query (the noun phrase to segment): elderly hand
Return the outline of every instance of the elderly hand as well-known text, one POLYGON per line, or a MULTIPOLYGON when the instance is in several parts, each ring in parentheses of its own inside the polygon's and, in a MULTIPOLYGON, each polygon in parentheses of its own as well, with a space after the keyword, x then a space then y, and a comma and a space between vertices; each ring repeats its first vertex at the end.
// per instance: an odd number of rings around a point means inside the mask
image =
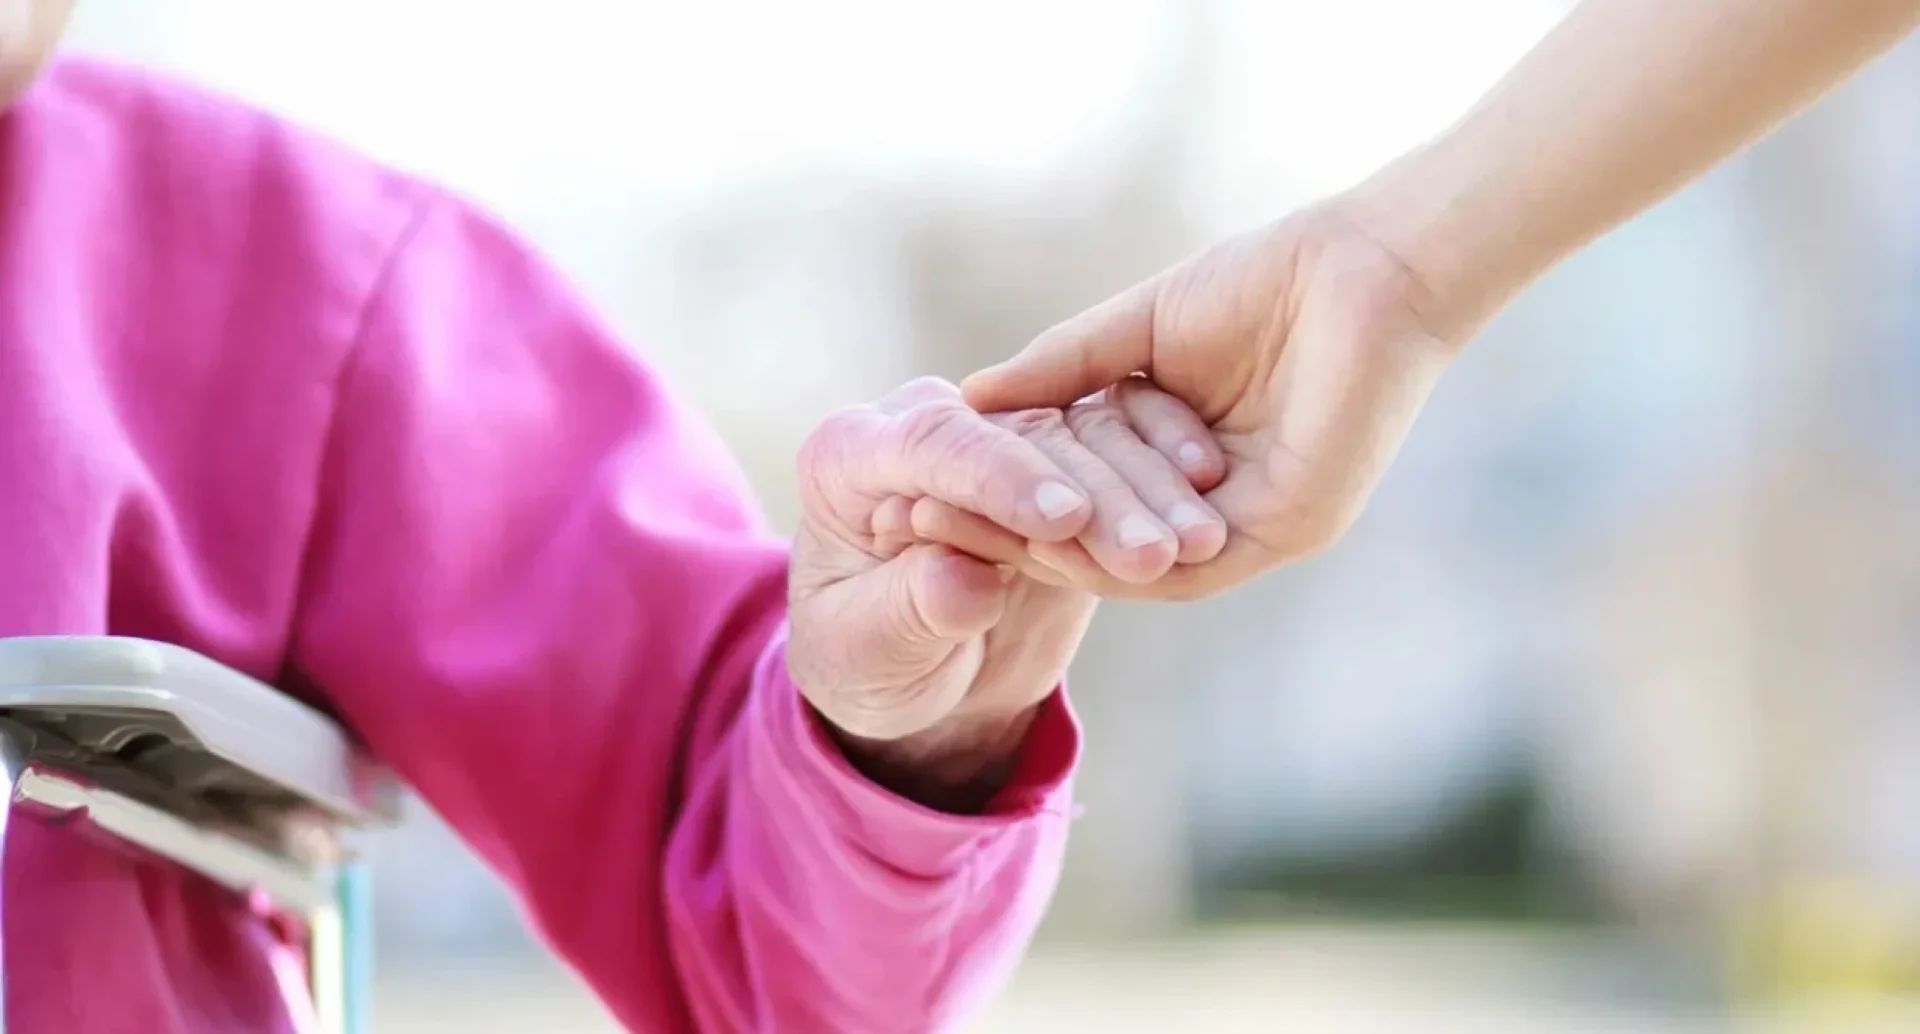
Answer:
POLYGON ((1142 390, 1128 412, 1096 404, 985 416, 968 407, 951 384, 931 379, 913 382, 876 404, 843 410, 824 422, 802 449, 799 473, 804 516, 795 543, 790 584, 789 672, 817 711, 834 727, 850 757, 877 779, 930 804, 958 811, 981 805, 1020 743, 1032 713, 1058 684, 1091 616, 1096 598, 1077 590, 1042 583, 993 562, 998 551, 1020 561, 1026 542, 1071 544, 1106 576, 1131 584, 1151 583, 1177 564, 1211 560, 1226 540, 1226 526, 1196 492, 1217 482, 1223 469, 1218 447, 1197 416, 1165 396, 1142 390), (970 554, 945 543, 957 537, 982 541, 989 555, 970 554))
POLYGON ((984 411, 1064 405, 1105 388, 1123 406, 1151 385, 1193 409, 1217 435, 1226 459, 1226 476, 1205 498, 1230 526, 1230 542, 1211 562, 1178 568, 1146 586, 1113 577, 1074 543, 1032 537, 1031 556, 1078 585, 1107 595, 1152 598, 1193 598, 1217 592, 1333 543, 1356 517, 1402 442, 1419 409, 1457 348, 1429 330, 1417 284, 1405 265, 1334 205, 1297 214, 1259 231, 1222 244, 1041 335, 1015 358, 971 377, 963 385, 968 402, 984 411))

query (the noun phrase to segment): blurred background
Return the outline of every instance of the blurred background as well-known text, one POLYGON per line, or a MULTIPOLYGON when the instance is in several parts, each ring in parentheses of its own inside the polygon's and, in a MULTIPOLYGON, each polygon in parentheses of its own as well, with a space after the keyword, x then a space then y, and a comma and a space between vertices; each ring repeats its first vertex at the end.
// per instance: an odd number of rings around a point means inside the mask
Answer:
MULTIPOLYGON (((1233 596, 1190 607, 1106 609, 1076 675, 1090 740, 1071 868, 1042 942, 980 1032, 1123 1031, 1557 1032, 1888 1031, 1919 1025, 1920 854, 1920 470, 1920 51, 1908 46, 1754 151, 1582 255, 1531 291, 1461 359, 1370 511, 1340 548, 1233 596)), ((1565 11, 1561 0, 972 0, 455 3, 450 0, 81 0, 71 46, 169 68, 297 119, 476 197, 521 227, 720 424, 782 522, 793 515, 790 461, 818 417, 928 370, 957 376, 1014 350, 1036 332, 1209 241, 1337 189, 1447 124, 1565 11)), ((383 1031, 612 1031, 593 1003, 524 931, 513 904, 423 808, 379 849, 383 1031)))

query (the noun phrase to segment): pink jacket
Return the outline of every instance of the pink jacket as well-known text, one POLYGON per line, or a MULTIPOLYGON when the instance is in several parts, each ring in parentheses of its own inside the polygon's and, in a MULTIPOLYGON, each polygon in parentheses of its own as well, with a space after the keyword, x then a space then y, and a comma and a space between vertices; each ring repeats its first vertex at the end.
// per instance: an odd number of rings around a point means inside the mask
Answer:
MULTIPOLYGON (((1058 694, 1036 727, 1017 778, 986 816, 928 812, 861 780, 828 745, 783 670, 784 545, 766 534, 722 446, 523 244, 469 206, 240 106, 151 77, 91 62, 65 62, 0 120, 0 635, 113 633, 175 641, 319 701, 359 733, 515 888, 545 936, 634 1031, 879 1034, 951 1028, 1005 979, 1042 911, 1057 874, 1078 731, 1058 694)), ((8 847, 4 884, 10 1020, 14 1034, 260 1034, 300 1029, 303 1005, 287 993, 287 951, 241 900, 166 867, 133 861, 56 830, 23 822, 8 847)))

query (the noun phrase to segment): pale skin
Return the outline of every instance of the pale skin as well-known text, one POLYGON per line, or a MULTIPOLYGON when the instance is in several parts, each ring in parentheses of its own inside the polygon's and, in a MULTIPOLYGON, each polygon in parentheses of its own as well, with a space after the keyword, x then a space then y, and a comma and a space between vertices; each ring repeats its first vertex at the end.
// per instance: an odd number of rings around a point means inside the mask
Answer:
POLYGON ((1220 478, 1225 463, 1199 416, 1156 391, 1142 390, 1149 406, 1128 408, 1089 401, 1066 408, 983 415, 965 405, 956 386, 931 378, 910 383, 874 404, 851 407, 829 417, 803 446, 799 460, 802 512, 790 577, 789 671, 858 767, 890 788, 947 811, 973 811, 996 791, 1037 707, 1058 684, 1091 619, 1097 597, 1077 589, 1046 584, 940 541, 940 515, 962 512, 1019 541, 1071 544, 1115 576, 1147 584, 1182 562, 1203 563, 1220 552, 1227 527, 1200 496, 1220 478))
POLYGON ((1014 358, 965 381, 967 400, 984 411, 1064 404, 1138 376, 1196 410, 1216 434, 1226 456, 1227 476, 1205 496, 1232 529, 1227 547, 1212 562, 1180 566, 1148 585, 1116 577, 1072 544, 1019 540, 964 513, 941 514, 949 536, 1042 578, 1114 596, 1184 600, 1217 593, 1333 543, 1361 511, 1441 374, 1481 325, 1535 278, 1596 237, 1666 196, 1801 109, 1903 37, 1920 21, 1920 0, 1585 0, 1457 125, 1346 193, 1229 240, 1045 332, 1014 358))
MULTIPOLYGON (((1205 562, 1226 543, 1226 524, 1199 495, 1224 475, 1224 460, 1201 419, 1170 399, 1135 420, 1118 408, 1091 403, 983 415, 964 404, 957 386, 930 379, 911 383, 871 405, 851 407, 829 417, 801 448, 798 470, 803 506, 790 566, 788 666, 798 688, 832 729, 851 760, 881 783, 938 809, 965 811, 980 807, 999 786, 1039 703, 1056 689, 1089 621, 1097 597, 1080 590, 1036 583, 1015 570, 937 543, 921 534, 929 506, 964 511, 1026 541, 1071 544, 1116 577, 1151 583, 1178 563, 1205 562)), ((0 110, 16 101, 48 61, 70 11, 68 0, 0 0, 0 110)))
MULTIPOLYGON (((1920 22, 1919 0, 1587 0, 1458 126, 1348 193, 1221 244, 1045 333, 1017 357, 954 388, 927 381, 829 419, 802 450, 803 520, 793 553, 789 663, 797 683, 855 760, 880 780, 933 805, 966 810, 990 795, 1038 702, 1052 691, 1090 616, 1095 594, 1183 600, 1215 593, 1334 542, 1361 510, 1441 373, 1476 329, 1527 283, 1594 237, 1661 198, 1807 104, 1920 22)), ((0 0, 0 104, 11 103, 46 62, 71 5, 65 0, 0 0)))

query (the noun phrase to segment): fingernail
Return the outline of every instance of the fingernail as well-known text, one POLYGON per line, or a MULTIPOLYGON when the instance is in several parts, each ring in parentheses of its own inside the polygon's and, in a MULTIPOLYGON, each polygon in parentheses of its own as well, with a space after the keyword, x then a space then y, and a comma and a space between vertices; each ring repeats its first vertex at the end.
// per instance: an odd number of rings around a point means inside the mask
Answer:
POLYGON ((1085 505, 1085 500, 1078 492, 1066 485, 1055 481, 1042 482, 1036 491, 1034 499, 1036 507, 1046 519, 1056 519, 1072 513, 1085 505))
POLYGON ((1119 545, 1125 549, 1133 549, 1142 547, 1164 540, 1165 535, 1162 529, 1154 522, 1140 515, 1130 515, 1121 521, 1117 530, 1119 545))
POLYGON ((1211 523, 1213 518, 1204 510, 1191 504, 1182 503, 1174 506, 1167 515, 1167 522, 1178 531, 1211 523))
POLYGON ((1197 443, 1189 442, 1180 446, 1177 451, 1177 455, 1180 462, 1190 468, 1202 467, 1207 461, 1207 451, 1197 443))

